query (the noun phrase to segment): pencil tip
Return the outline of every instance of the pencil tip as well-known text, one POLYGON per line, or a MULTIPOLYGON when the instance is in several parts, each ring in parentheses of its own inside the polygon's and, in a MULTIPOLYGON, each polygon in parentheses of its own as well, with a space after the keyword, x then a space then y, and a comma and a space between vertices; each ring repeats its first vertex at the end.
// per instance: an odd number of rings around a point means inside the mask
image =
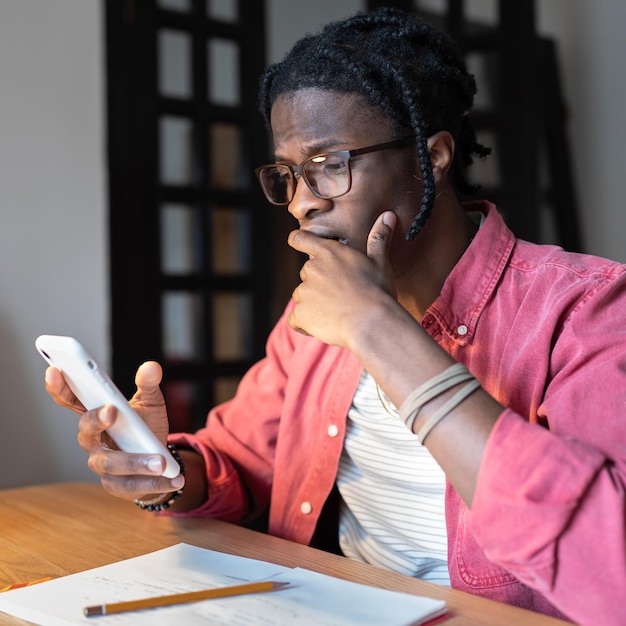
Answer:
POLYGON ((84 608, 83 612, 86 617, 101 616, 105 614, 105 613, 102 606, 98 605, 99 606, 92 606, 84 608))
POLYGON ((291 584, 288 582, 274 582, 273 585, 274 590, 279 590, 289 586, 291 584))

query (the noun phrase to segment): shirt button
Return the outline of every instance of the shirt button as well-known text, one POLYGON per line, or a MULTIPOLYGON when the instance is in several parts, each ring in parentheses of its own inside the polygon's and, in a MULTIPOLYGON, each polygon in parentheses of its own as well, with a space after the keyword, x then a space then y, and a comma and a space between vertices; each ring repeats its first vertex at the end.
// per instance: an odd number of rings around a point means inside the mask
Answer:
POLYGON ((458 326, 457 330, 457 334, 460 336, 464 336, 468 333, 468 329, 466 325, 462 324, 458 326))
POLYGON ((336 424, 332 424, 328 427, 327 434, 331 437, 336 437, 339 433, 339 429, 337 425, 336 424))
POLYGON ((305 501, 301 503, 300 508, 301 512, 306 515, 309 515, 312 511, 312 506, 310 502, 306 501, 305 501))

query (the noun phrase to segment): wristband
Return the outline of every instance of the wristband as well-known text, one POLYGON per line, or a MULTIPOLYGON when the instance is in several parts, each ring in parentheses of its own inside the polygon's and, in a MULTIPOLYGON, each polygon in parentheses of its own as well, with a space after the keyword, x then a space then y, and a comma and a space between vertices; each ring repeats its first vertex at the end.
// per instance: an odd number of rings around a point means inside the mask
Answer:
POLYGON ((464 365, 460 363, 455 363, 442 372, 418 387, 405 399, 399 410, 400 417, 405 423, 408 429, 413 431, 413 426, 420 411, 425 404, 433 399, 449 390, 462 382, 469 381, 474 378, 464 365))
POLYGON ((474 391, 480 387, 479 381, 475 379, 468 383, 437 411, 431 416, 417 433, 418 442, 423 445, 426 438, 439 422, 444 418, 474 391))

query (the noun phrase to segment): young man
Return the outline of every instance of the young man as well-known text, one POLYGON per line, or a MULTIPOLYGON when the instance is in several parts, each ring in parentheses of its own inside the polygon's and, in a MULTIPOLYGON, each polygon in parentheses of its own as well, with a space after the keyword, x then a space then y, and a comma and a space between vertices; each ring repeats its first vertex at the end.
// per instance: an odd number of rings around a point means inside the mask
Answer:
MULTIPOLYGON (((276 163, 256 170, 269 201, 286 207, 299 223, 288 243, 308 256, 292 300, 267 342, 267 357, 248 372, 233 400, 210 411, 206 427, 195 434, 168 434, 167 414, 159 388, 162 373, 155 362, 139 368, 134 402, 154 431, 177 448, 186 474, 171 481, 160 477, 162 458, 112 451, 102 433, 116 418, 111 406, 82 414, 78 442, 89 454, 89 464, 108 491, 148 508, 246 522, 269 507, 269 532, 298 542, 322 545, 333 537, 347 556, 551 615, 566 616, 581 624, 617 624, 626 576, 625 480, 626 476, 626 268, 610 261, 517 241, 489 202, 460 205, 456 191, 468 189, 460 173, 474 155, 485 156, 467 120, 476 86, 448 39, 416 18, 388 9, 329 25, 321 34, 300 40, 285 60, 269 69, 262 82, 261 106, 273 134, 276 163)), ((48 390, 58 402, 82 412, 57 371, 47 371, 48 390)))

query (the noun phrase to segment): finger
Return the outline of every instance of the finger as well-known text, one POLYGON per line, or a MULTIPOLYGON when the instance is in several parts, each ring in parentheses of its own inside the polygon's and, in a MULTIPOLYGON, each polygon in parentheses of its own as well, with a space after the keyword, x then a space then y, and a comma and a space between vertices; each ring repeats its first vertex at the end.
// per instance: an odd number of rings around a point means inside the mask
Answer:
POLYGON ((386 211, 377 218, 369 233, 367 243, 367 256, 376 262, 379 267, 382 267, 387 261, 391 242, 397 220, 397 216, 392 211, 386 211))
MULTIPOLYGON (((157 481, 166 489, 170 484, 170 479, 159 480, 165 468, 165 459, 159 454, 144 454, 130 453, 118 450, 109 450, 100 448, 89 455, 88 466, 93 472, 100 476, 145 476, 157 481)), ((182 482, 178 480, 176 484, 182 482)))
POLYGON ((106 491, 115 496, 131 500, 138 499, 144 499, 147 494, 153 495, 167 493, 184 488, 185 481, 184 477, 180 475, 173 479, 169 479, 158 476, 147 476, 135 475, 115 476, 110 474, 101 475, 101 483, 106 491))
POLYGON ((86 409, 76 397, 67 384, 65 379, 61 371, 55 367, 49 366, 45 372, 45 386, 46 390, 52 397, 57 404, 78 413, 83 413, 86 409))
POLYGON ((288 315, 286 322, 295 331, 305 336, 312 336, 300 327, 296 319, 295 312, 293 312, 288 315))
POLYGON ((316 256, 333 245, 342 245, 335 241, 317 236, 303 230, 293 230, 288 237, 288 244, 294 249, 312 257, 316 256))
POLYGON ((140 401, 143 406, 159 405, 163 403, 163 397, 160 387, 163 372, 160 364, 154 361, 149 361, 142 364, 138 369, 135 377, 135 381, 137 388, 137 392, 134 397, 135 400, 140 401))
POLYGON ((160 364, 154 361, 144 362, 138 369, 135 378, 137 390, 130 403, 140 414, 157 437, 165 444, 169 430, 169 424, 164 397, 160 387, 162 380, 163 372, 160 364))
POLYGON ((102 449, 102 437, 106 429, 113 425, 117 416, 117 411, 115 407, 110 405, 106 405, 97 409, 83 413, 78 423, 78 441, 80 446, 86 451, 91 453, 102 449))

